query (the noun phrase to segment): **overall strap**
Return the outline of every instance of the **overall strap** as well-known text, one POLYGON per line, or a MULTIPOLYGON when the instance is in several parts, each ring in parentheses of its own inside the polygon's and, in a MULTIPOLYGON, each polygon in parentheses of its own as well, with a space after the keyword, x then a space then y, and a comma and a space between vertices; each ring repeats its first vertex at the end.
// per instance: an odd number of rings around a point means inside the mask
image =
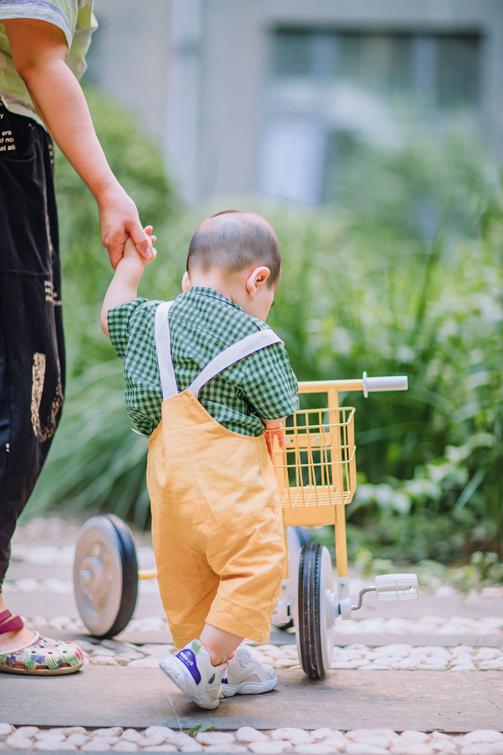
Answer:
POLYGON ((163 400, 177 394, 178 390, 171 355, 171 342, 168 317, 169 310, 173 303, 174 302, 162 302, 158 306, 155 313, 155 339, 157 356, 159 368, 163 400))
POLYGON ((271 345, 282 342, 278 335, 268 328, 249 335, 231 345, 221 352, 210 361, 187 389, 197 398, 200 390, 211 380, 228 367, 247 356, 271 345))

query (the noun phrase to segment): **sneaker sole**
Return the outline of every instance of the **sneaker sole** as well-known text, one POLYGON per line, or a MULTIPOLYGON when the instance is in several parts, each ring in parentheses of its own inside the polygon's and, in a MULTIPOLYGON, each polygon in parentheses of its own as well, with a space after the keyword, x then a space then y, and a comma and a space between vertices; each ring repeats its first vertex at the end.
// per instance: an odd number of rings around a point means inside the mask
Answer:
POLYGON ((278 678, 270 680, 269 682, 260 682, 256 683, 250 682, 237 685, 222 684, 222 692, 224 697, 231 697, 237 694, 242 694, 246 695, 255 694, 263 694, 271 691, 278 685, 278 678))
POLYGON ((220 697, 215 700, 211 700, 199 690, 194 680, 186 674, 176 664, 180 663, 169 658, 160 662, 160 668, 181 691, 185 694, 200 707, 209 710, 217 708, 220 702, 220 697))

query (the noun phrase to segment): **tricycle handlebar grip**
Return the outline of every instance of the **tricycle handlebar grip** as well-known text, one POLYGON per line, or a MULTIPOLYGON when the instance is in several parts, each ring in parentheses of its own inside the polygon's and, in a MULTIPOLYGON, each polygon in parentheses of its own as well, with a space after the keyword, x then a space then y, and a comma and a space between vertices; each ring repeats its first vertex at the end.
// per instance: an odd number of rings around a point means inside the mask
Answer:
POLYGON ((363 388, 364 396, 367 397, 369 392, 394 391, 404 391, 408 389, 408 380, 407 376, 396 376, 368 377, 366 371, 363 374, 363 388))

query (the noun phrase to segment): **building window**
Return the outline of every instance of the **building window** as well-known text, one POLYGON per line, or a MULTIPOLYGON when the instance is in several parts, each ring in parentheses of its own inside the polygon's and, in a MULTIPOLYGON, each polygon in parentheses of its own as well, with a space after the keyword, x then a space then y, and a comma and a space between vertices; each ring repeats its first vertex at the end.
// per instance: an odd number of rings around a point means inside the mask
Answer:
POLYGON ((481 36, 477 34, 384 33, 339 31, 329 32, 312 29, 278 29, 271 34, 271 53, 259 166, 258 188, 263 193, 316 205, 333 198, 333 176, 343 169, 346 161, 358 157, 357 144, 362 142, 385 146, 397 145, 417 129, 427 129, 432 136, 451 133, 474 134, 480 114, 480 94, 481 36))

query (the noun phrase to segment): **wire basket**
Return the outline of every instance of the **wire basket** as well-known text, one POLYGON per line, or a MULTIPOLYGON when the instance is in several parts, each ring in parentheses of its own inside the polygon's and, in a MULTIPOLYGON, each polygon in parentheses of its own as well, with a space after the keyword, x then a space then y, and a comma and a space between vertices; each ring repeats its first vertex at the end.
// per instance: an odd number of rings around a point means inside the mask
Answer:
POLYGON ((279 492, 284 515, 288 509, 311 509, 350 504, 356 488, 356 467, 354 433, 354 407, 339 407, 328 409, 310 409, 297 411, 289 419, 285 429, 284 448, 280 448, 278 441, 274 440, 272 457, 278 483, 279 492))

